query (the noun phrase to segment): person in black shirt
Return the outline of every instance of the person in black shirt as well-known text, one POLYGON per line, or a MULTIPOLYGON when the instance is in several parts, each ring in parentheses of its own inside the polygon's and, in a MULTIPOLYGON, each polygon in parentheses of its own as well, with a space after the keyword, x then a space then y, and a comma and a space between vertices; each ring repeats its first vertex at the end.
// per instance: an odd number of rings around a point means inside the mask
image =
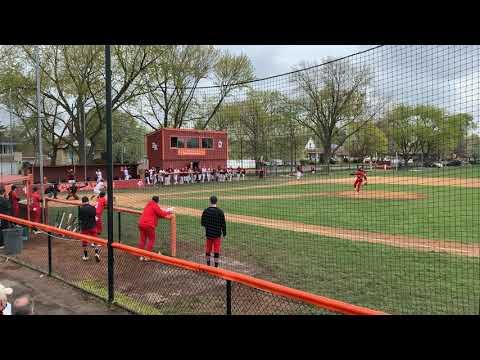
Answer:
POLYGON ((211 253, 213 249, 215 267, 218 267, 222 236, 226 237, 226 225, 224 213, 221 209, 217 207, 217 197, 213 195, 210 198, 210 206, 202 212, 201 225, 205 227, 206 235, 206 263, 210 266, 211 253))
POLYGON ((52 183, 46 188, 44 193, 49 197, 51 198, 53 195, 54 199, 57 199, 57 195, 60 191, 58 188, 58 187, 57 183, 52 183))
POLYGON ((68 191, 69 191, 67 196, 65 200, 69 200, 70 197, 72 197, 76 200, 79 200, 77 193, 79 189, 88 186, 85 184, 81 186, 78 186, 75 181, 71 184, 71 185, 68 191))
MULTIPOLYGON (((82 206, 79 207, 78 212, 78 216, 80 227, 81 233, 87 235, 93 236, 97 236, 96 213, 96 208, 89 204, 89 199, 85 195, 82 199, 82 206)), ((83 260, 86 261, 88 260, 88 254, 87 247, 89 243, 86 241, 82 241, 82 245, 84 253, 83 260)), ((99 249, 96 244, 91 244, 95 251, 95 259, 98 263, 100 260, 99 249)))
MULTIPOLYGON (((5 196, 5 189, 2 185, 2 187, 0 187, 0 213, 6 215, 11 215, 10 210, 11 210, 11 206, 10 202, 5 196)), ((0 248, 4 248, 3 232, 2 230, 7 228, 11 225, 10 224, 9 222, 5 220, 1 220, 0 225, 0 248)))

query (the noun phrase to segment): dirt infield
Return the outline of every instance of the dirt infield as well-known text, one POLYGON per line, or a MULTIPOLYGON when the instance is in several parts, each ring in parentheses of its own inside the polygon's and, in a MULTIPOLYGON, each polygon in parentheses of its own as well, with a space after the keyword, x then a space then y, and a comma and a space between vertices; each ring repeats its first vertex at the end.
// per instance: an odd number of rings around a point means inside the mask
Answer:
MULTIPOLYGON (((394 235, 358 230, 346 229, 324 226, 307 224, 299 222, 281 220, 234 214, 226 214, 226 220, 230 222, 240 223, 268 228, 314 234, 329 237, 380 244, 403 248, 408 248, 423 251, 428 251, 452 254, 455 255, 476 257, 480 257, 480 246, 463 244, 451 241, 435 240, 426 239, 412 236, 400 235, 394 235)), ((150 198, 151 194, 117 194, 118 200, 121 206, 139 209, 139 204, 145 204, 150 198)), ((197 209, 182 207, 176 207, 176 213, 180 215, 184 215, 200 217, 203 211, 197 209)))
MULTIPOLYGON (((355 198, 366 199, 389 200, 414 200, 425 199, 426 195, 420 193, 404 192, 371 191, 362 191, 358 193, 354 191, 343 191, 341 192, 319 192, 295 194, 256 195, 236 195, 232 196, 228 195, 222 196, 222 200, 259 200, 292 199, 315 197, 336 197, 355 198)), ((198 199, 198 196, 180 196, 179 194, 178 199, 198 199)))

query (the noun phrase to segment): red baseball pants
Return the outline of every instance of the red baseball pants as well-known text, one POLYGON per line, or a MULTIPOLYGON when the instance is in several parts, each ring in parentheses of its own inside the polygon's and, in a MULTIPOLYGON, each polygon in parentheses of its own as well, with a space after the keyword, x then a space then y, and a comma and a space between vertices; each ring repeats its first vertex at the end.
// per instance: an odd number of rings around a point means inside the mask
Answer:
POLYGON ((148 251, 152 251, 155 241, 156 234, 155 232, 155 228, 150 226, 138 225, 139 230, 140 234, 139 244, 138 248, 145 249, 145 245, 146 241, 148 241, 146 250, 148 251))

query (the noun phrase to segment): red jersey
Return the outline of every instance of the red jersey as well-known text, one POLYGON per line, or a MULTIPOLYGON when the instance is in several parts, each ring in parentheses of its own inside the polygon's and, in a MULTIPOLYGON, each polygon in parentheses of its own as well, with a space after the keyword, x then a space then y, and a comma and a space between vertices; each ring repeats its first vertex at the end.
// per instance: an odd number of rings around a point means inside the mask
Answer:
POLYGON ((147 226, 152 227, 156 227, 158 223, 158 218, 167 218, 170 214, 166 211, 160 208, 158 204, 152 200, 147 203, 145 207, 139 220, 139 225, 147 226))
POLYGON ((364 181, 363 180, 363 179, 367 180, 366 172, 365 171, 360 169, 361 170, 357 170, 355 174, 356 178, 356 180, 364 181))
POLYGON ((9 194, 9 196, 12 208, 18 207, 19 205, 19 198, 15 191, 11 191, 9 194))
POLYGON ((39 193, 37 192, 35 192, 31 194, 32 204, 32 209, 36 209, 40 208, 41 198, 39 193))
POLYGON ((100 219, 102 218, 103 212, 106 206, 107 206, 107 202, 106 197, 100 197, 97 202, 95 206, 96 210, 96 216, 100 219))

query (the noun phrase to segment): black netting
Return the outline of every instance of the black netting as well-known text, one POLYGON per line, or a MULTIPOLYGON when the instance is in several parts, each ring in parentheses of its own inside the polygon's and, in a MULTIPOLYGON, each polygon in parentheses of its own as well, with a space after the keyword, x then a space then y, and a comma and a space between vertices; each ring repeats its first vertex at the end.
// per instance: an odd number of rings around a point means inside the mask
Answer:
MULTIPOLYGON (((213 194, 226 215, 227 236, 222 242, 218 266, 347 302, 396 314, 479 314, 480 294, 480 220, 480 158, 479 113, 480 95, 480 46, 379 46, 339 59, 329 58, 307 63, 292 64, 292 72, 255 81, 248 57, 219 55, 212 46, 112 46, 114 194, 116 205, 142 211, 153 195, 159 195, 161 208, 175 207, 177 257, 205 264, 205 230, 199 221, 213 194)), ((59 130, 44 138, 50 161, 63 163, 47 175, 48 181, 66 180, 66 169, 71 166, 77 180, 94 176, 98 167, 105 177, 105 130, 103 126, 104 83, 103 48, 96 46, 41 46, 40 51, 42 87, 42 118, 44 129, 59 130), (78 77, 90 84, 88 95, 78 77), (58 88, 65 90, 66 99, 59 99, 58 88), (86 79, 82 69, 93 69, 86 79)), ((1 47, 0 51, 5 60, 0 66, 0 105, 12 114, 9 137, 37 147, 32 119, 37 118, 31 104, 35 104, 33 48, 26 46, 1 47)), ((182 279, 181 272, 171 278, 139 271, 140 262, 124 261, 117 253, 117 291, 125 296, 133 285, 121 277, 146 273, 146 293, 135 287, 136 301, 168 310, 173 296, 165 291, 157 301, 153 294, 163 291, 163 286, 182 289, 181 283, 166 284, 166 278, 182 279)), ((182 312, 196 307, 198 312, 220 311, 223 295, 210 278, 202 275, 197 290, 214 298, 187 297, 182 312)), ((114 240, 134 246, 139 246, 138 215, 114 213, 114 240)), ((19 258, 45 270, 46 250, 31 238, 19 258)), ((171 223, 160 220, 153 251, 171 255, 171 223)), ((55 224, 58 214, 77 216, 75 207, 53 203, 49 211, 49 224, 55 224)), ((261 302, 271 313, 296 311, 293 304, 282 305, 276 296, 261 302)), ((83 262, 71 268, 89 281, 94 281, 96 270, 83 262)), ((247 313, 255 312, 255 306, 246 303, 233 305, 247 313)), ((81 188, 78 195, 92 195, 92 188, 81 188)), ((237 298, 259 297, 260 291, 237 298)), ((64 277, 76 278, 66 267, 64 277)), ((248 292, 236 285, 232 291, 248 292)), ((102 234, 106 238, 106 214, 102 234)))

